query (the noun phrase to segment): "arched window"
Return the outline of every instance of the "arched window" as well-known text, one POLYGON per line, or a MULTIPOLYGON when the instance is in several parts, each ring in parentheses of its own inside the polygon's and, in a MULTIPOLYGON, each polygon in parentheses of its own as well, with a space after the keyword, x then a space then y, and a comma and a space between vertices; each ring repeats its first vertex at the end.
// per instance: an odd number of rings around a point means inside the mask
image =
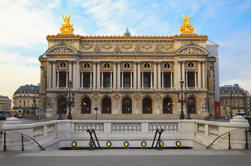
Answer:
POLYGON ((164 97, 163 104, 163 114, 172 114, 172 109, 173 103, 171 98, 167 97, 165 99, 164 97))
POLYGON ((67 101, 65 97, 61 97, 59 98, 57 104, 58 102, 58 109, 57 113, 61 113, 60 112, 63 114, 66 114, 67 108, 66 110, 67 105, 67 101))
POLYGON ((144 97, 142 104, 142 108, 143 110, 142 109, 143 114, 152 114, 152 102, 151 98, 147 97, 145 99, 144 97))
POLYGON ((106 97, 102 99, 102 114, 111 114, 111 110, 112 106, 111 99, 108 97, 106 97))
POLYGON ((122 101, 122 114, 131 114, 132 112, 132 101, 129 97, 125 97, 122 101))
POLYGON ((187 112, 190 113, 196 113, 196 102, 195 98, 191 96, 191 97, 188 98, 187 103, 187 112))
POLYGON ((84 97, 81 101, 81 113, 84 114, 91 114, 91 101, 88 97, 84 97))

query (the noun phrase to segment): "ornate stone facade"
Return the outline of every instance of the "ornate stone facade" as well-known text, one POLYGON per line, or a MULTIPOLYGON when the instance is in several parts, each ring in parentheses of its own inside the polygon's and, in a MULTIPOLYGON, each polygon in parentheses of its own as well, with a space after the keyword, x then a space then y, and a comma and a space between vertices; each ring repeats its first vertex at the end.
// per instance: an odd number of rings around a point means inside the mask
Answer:
POLYGON ((203 118, 209 114, 214 114, 214 57, 208 57, 208 52, 206 48, 207 36, 201 36, 194 34, 184 34, 172 36, 82 36, 70 34, 59 34, 55 35, 47 36, 48 44, 48 50, 42 55, 39 58, 41 65, 40 100, 40 110, 46 112, 46 117, 56 119, 59 111, 62 111, 65 119, 68 111, 67 101, 68 85, 69 79, 73 84, 71 90, 74 102, 72 106, 72 111, 73 119, 160 119, 179 118, 181 110, 181 105, 179 101, 181 89, 180 80, 184 80, 184 87, 185 99, 184 108, 185 116, 189 111, 192 118, 203 118), (96 112, 94 108, 99 108, 96 112))

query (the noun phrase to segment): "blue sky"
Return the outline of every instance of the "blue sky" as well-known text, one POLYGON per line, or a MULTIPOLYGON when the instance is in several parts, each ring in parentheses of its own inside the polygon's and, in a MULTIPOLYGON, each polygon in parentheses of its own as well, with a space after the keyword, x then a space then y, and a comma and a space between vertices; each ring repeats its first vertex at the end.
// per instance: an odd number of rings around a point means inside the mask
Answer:
POLYGON ((171 0, 136 0, 132 1, 128 0, 74 0, 70 1, 58 0, 36 0, 32 1, 24 0, 0 0, 0 7, 1 22, 0 31, 0 94, 12 97, 13 92, 21 85, 28 84, 35 84, 39 83, 40 75, 40 70, 38 58, 47 48, 46 35, 59 33, 61 24, 63 23, 62 14, 68 15, 71 13, 71 23, 74 24, 75 34, 86 35, 122 35, 125 31, 127 25, 132 35, 171 35, 180 34, 179 28, 183 21, 182 14, 192 17, 191 23, 194 25, 195 33, 199 34, 208 35, 210 40, 219 44, 220 76, 220 85, 237 83, 241 85, 242 87, 251 91, 251 53, 250 49, 251 45, 251 0, 181 0, 177 1, 171 0))

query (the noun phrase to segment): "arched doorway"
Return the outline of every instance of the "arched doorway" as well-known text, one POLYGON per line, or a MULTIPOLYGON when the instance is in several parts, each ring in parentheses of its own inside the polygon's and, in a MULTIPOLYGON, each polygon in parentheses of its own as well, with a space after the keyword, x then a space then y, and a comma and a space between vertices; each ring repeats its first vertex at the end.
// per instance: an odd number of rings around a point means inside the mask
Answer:
POLYGON ((195 98, 191 96, 191 97, 188 98, 187 103, 187 113, 196 113, 196 102, 195 98))
POLYGON ((81 114, 91 114, 91 101, 88 97, 84 97, 83 99, 82 97, 81 104, 81 114))
POLYGON ((132 101, 129 97, 125 97, 122 101, 122 114, 131 114, 132 112, 132 101))
POLYGON ((102 112, 101 110, 102 114, 110 114, 111 112, 111 106, 112 108, 111 99, 108 97, 104 97, 102 100, 102 112))
POLYGON ((166 96, 163 100, 163 114, 172 114, 172 109, 173 103, 171 98, 167 97, 166 96))
POLYGON ((58 103, 57 101, 58 105, 58 112, 56 113, 60 113, 61 111, 62 114, 66 114, 67 110, 66 107, 67 109, 67 101, 65 97, 62 97, 58 98, 58 103))
POLYGON ((152 102, 151 98, 147 97, 145 99, 144 97, 142 104, 142 108, 143 110, 142 109, 143 114, 152 114, 152 102))

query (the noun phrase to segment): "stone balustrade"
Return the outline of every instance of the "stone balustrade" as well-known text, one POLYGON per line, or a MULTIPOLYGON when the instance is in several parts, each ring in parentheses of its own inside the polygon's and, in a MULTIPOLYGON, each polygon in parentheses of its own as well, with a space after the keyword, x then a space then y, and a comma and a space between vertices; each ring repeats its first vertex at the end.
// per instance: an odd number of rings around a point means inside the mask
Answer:
MULTIPOLYGON (((241 117, 238 117, 229 122, 221 122, 198 120, 122 120, 58 120, 29 124, 16 124, 11 123, 11 126, 7 123, 3 125, 2 129, 7 132, 7 149, 12 150, 21 150, 20 133, 30 136, 37 140, 42 145, 46 147, 59 142, 59 147, 71 146, 72 140, 77 140, 79 146, 88 146, 90 136, 86 131, 89 129, 95 129, 97 136, 101 142, 101 146, 105 146, 105 142, 108 141, 116 142, 119 147, 122 141, 134 142, 133 146, 138 143, 134 141, 146 141, 150 147, 150 145, 153 139, 156 129, 165 129, 160 139, 165 142, 165 146, 175 146, 175 142, 178 140, 182 142, 182 146, 186 146, 194 148, 201 147, 206 148, 214 139, 223 134, 231 131, 231 140, 232 148, 241 149, 245 149, 245 129, 249 126, 247 121, 242 119, 241 117)), ((211 148, 218 149, 228 149, 228 140, 226 136, 224 136, 215 143, 211 148)), ((38 146, 32 142, 25 139, 25 149, 31 149, 38 146)), ((3 141, 2 143, 1 149, 3 146, 3 141)))

